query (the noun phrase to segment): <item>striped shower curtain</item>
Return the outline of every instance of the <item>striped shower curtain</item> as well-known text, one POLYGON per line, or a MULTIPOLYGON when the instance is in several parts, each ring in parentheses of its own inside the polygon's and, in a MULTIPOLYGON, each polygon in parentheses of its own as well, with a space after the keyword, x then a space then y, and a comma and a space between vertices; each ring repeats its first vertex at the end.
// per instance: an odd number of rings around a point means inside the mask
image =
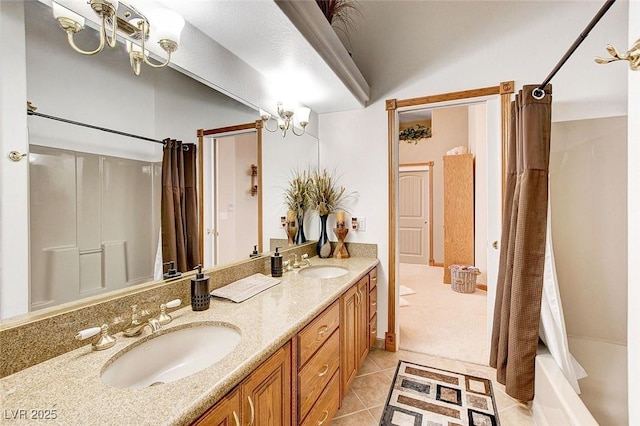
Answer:
POLYGON ((550 150, 551 112, 551 86, 546 86, 544 98, 538 100, 531 95, 537 85, 527 85, 516 96, 516 100, 511 105, 511 120, 507 153, 508 157, 506 179, 500 256, 490 358, 490 365, 497 369, 497 381, 505 385, 507 394, 520 401, 531 401, 534 395, 534 364, 538 341, 544 272, 548 198, 548 173, 550 150))

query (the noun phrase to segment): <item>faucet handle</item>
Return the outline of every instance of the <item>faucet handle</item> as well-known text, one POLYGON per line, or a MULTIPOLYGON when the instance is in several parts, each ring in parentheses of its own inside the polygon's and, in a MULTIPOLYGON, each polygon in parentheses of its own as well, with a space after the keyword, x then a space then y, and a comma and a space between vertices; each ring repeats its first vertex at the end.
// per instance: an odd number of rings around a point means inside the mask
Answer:
POLYGON ((169 314, 165 313, 167 308, 175 308, 179 307, 182 303, 180 299, 176 299, 160 305, 160 313, 157 319, 160 325, 165 325, 171 322, 172 318, 169 314))
POLYGON ((100 333, 98 339, 93 342, 92 345, 93 350, 102 350, 107 349, 115 345, 116 341, 115 337, 109 335, 108 330, 108 324, 104 324, 100 327, 95 327, 82 330, 77 333, 75 337, 76 340, 84 340, 88 338, 92 337, 100 333))

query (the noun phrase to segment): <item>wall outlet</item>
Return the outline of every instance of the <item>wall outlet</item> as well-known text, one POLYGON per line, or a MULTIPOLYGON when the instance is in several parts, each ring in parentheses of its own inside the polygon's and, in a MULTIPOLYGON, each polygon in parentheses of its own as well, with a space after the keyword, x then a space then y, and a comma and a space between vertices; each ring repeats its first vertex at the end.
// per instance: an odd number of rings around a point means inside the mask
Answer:
POLYGON ((363 217, 352 217, 351 222, 351 228, 355 231, 365 231, 366 229, 366 219, 363 217))

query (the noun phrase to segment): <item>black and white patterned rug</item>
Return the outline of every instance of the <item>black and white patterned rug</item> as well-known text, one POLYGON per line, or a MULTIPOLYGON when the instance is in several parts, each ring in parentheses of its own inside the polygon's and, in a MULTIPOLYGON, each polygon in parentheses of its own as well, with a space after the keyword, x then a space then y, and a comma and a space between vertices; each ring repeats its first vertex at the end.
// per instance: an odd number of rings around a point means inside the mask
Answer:
POLYGON ((400 360, 380 423, 384 426, 499 426, 499 423, 491 380, 420 365, 400 360))

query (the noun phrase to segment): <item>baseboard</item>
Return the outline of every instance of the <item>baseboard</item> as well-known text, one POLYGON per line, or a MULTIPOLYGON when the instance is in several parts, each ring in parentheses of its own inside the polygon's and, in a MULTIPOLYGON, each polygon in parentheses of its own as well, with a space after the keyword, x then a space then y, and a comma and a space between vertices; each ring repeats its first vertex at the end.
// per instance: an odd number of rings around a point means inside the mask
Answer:
POLYGON ((376 339, 372 346, 371 347, 373 348, 385 350, 385 339, 377 338, 376 339))
POLYGON ((476 288, 482 290, 487 291, 487 285, 483 284, 476 284, 476 288))
POLYGON ((444 267, 444 263, 436 262, 435 263, 434 261, 433 266, 440 267, 444 267))

